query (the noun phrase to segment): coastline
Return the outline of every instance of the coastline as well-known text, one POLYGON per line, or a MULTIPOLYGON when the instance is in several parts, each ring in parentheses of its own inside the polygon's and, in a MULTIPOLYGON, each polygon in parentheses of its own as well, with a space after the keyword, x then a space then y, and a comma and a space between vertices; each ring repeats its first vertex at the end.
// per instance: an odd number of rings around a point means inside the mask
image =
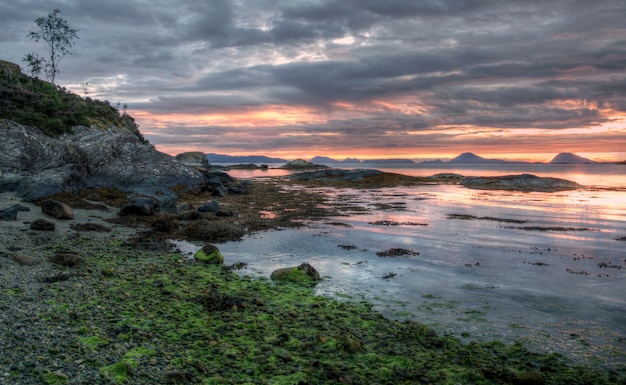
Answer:
MULTIPOLYGON (((171 234, 154 231, 155 218, 135 222, 136 229, 105 220, 117 219, 115 207, 105 211, 77 209, 75 222, 98 222, 112 229, 106 233, 70 230, 68 222, 62 222, 54 233, 33 232, 27 223, 40 215, 36 206, 30 204, 31 211, 5 227, 1 262, 2 350, 9 353, 1 360, 0 380, 19 384, 200 383, 424 383, 507 383, 524 384, 547 383, 624 383, 624 368, 602 369, 579 365, 554 354, 533 354, 518 344, 508 345, 497 342, 463 344, 451 336, 439 336, 422 323, 392 321, 371 310, 367 303, 342 303, 313 295, 312 288, 275 284, 267 280, 242 278, 221 267, 211 267, 186 258, 162 245, 171 234), (60 250, 77 253, 85 263, 78 267, 59 267, 46 260, 60 250), (26 253, 41 260, 36 266, 21 265, 13 260, 14 253, 26 253)), ((346 210, 347 206, 310 209, 323 204, 324 198, 303 188, 286 190, 276 182, 244 196, 226 197, 221 206, 239 212, 239 216, 210 222, 244 226, 250 232, 278 227, 302 225, 302 220, 320 218, 346 210), (261 212, 271 206, 272 212, 261 212)))

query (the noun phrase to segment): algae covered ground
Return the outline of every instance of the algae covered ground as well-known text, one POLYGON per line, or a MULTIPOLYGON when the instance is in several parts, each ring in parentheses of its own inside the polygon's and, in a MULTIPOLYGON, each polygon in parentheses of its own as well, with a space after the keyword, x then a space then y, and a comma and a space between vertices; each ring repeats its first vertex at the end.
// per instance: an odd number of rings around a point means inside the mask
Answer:
POLYGON ((614 372, 577 365, 556 354, 541 355, 528 352, 520 344, 506 345, 500 342, 463 344, 450 336, 440 336, 421 323, 391 321, 372 311, 368 303, 345 303, 313 295, 312 288, 238 276, 227 267, 204 264, 164 250, 156 251, 145 250, 113 236, 88 237, 80 236, 56 240, 41 249, 47 253, 76 251, 84 262, 74 267, 57 267, 47 263, 31 271, 30 283, 11 285, 3 281, 1 306, 5 312, 12 306, 24 308, 24 315, 4 325, 2 343, 5 356, 0 360, 3 370, 0 382, 8 384, 366 384, 624 384, 624 372, 614 372))

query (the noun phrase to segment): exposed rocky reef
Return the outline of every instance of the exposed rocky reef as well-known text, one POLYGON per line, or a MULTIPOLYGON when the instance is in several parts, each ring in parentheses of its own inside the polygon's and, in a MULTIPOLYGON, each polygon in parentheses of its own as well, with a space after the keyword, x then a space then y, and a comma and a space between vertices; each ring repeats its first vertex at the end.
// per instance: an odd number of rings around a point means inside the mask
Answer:
POLYGON ((300 172, 288 176, 287 178, 292 181, 302 183, 314 182, 323 185, 331 185, 340 187, 373 188, 389 186, 435 184, 460 184, 468 188, 490 190, 498 190, 552 192, 577 189, 584 186, 567 180, 548 177, 540 177, 529 174, 483 177, 466 177, 460 174, 444 173, 438 174, 428 177, 416 177, 392 173, 371 169, 324 169, 324 170, 300 172))
POLYGON ((465 187, 474 189, 491 190, 498 190, 550 192, 572 190, 584 187, 577 183, 563 179, 548 177, 540 177, 529 174, 522 174, 520 175, 510 175, 491 177, 469 177, 461 180, 461 184, 465 187))
POLYGON ((382 171, 371 169, 354 169, 350 170, 334 169, 323 169, 325 170, 304 172, 289 175, 289 179, 295 181, 335 181, 339 180, 344 181, 350 181, 363 180, 363 179, 371 176, 384 174, 382 171))

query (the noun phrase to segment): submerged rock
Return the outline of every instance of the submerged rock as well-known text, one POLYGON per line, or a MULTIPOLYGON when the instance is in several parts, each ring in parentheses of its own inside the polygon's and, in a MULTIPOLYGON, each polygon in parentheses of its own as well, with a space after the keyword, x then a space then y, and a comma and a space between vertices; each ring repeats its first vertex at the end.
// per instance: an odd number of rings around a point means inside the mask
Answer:
POLYGON ((271 280, 291 282, 302 284, 315 284, 321 280, 320 275, 314 267, 307 263, 303 263, 296 267, 281 268, 276 270, 271 273, 271 280))
POLYGON ((497 190, 524 191, 529 192, 533 191, 542 192, 551 192, 577 189, 583 187, 577 183, 563 179, 548 177, 540 177, 529 174, 523 174, 519 175, 511 175, 491 177, 468 177, 460 182, 465 187, 474 189, 497 190))

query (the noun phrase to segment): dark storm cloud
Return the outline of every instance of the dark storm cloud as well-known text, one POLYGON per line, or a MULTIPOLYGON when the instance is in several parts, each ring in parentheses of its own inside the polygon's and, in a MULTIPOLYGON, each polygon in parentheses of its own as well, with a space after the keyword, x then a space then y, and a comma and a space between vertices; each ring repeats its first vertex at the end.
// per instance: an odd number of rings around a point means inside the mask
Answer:
MULTIPOLYGON (((291 125, 270 125, 257 131, 254 145, 288 146, 315 140, 304 135, 275 135, 265 141, 259 136, 274 133, 333 133, 338 146, 357 142, 361 146, 403 146, 403 131, 426 131, 452 125, 514 130, 529 128, 556 130, 588 127, 613 120, 604 110, 626 111, 626 2, 615 0, 584 1, 408 0, 249 0, 173 1, 166 0, 56 1, 0 0, 0 59, 21 63, 22 54, 40 48, 26 37, 35 19, 59 7, 72 26, 79 29, 80 39, 74 48, 75 56, 64 59, 58 80, 80 92, 79 85, 89 83, 91 96, 127 103, 132 108, 156 114, 237 114, 280 108, 302 109, 326 118, 326 123, 307 124, 295 119, 291 125)), ((145 128, 157 139, 181 145, 190 136, 183 123, 170 125, 170 130, 145 128)), ((204 132, 245 135, 238 125, 206 126, 204 132)), ((432 134, 429 138, 435 148, 451 137, 432 134)), ((202 131, 202 127, 193 126, 192 132, 202 131)))

